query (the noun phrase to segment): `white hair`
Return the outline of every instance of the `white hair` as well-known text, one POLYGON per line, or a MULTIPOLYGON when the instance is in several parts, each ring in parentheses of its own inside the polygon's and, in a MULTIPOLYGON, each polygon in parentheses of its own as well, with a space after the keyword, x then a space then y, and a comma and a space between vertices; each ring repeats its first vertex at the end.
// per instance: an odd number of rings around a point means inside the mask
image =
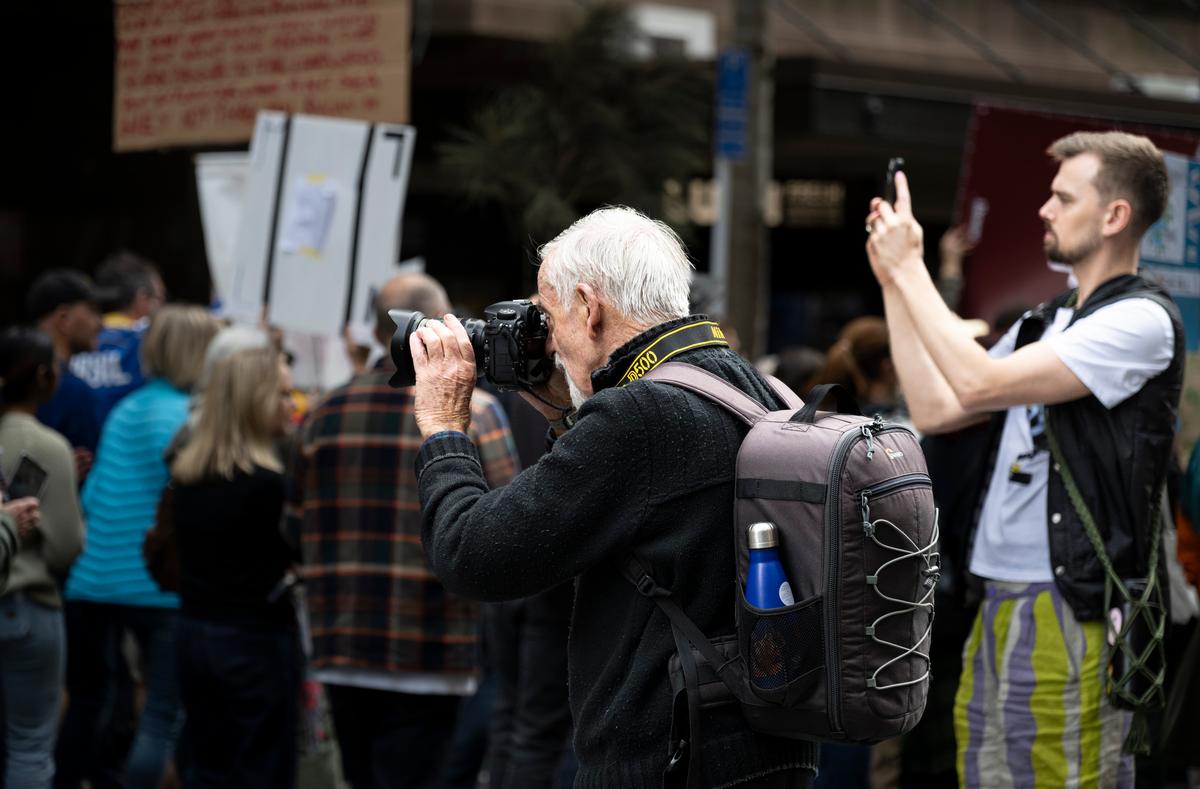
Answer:
POLYGON ((616 206, 596 210, 578 220, 539 250, 540 261, 548 266, 545 276, 563 307, 571 306, 577 284, 585 283, 593 287, 614 309, 633 322, 648 326, 688 315, 692 267, 679 237, 670 227, 631 208, 616 206))

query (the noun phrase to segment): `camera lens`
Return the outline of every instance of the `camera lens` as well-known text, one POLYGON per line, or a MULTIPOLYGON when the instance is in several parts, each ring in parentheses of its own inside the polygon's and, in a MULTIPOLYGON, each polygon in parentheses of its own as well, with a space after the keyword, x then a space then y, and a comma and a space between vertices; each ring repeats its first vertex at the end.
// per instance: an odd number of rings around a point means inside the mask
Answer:
MULTIPOLYGON (((462 323, 475 355, 476 372, 499 389, 518 389, 545 382, 553 371, 553 365, 545 351, 548 329, 547 321, 537 306, 527 300, 514 300, 491 305, 485 309, 485 320, 465 319, 462 323)), ((411 335, 431 319, 417 311, 395 309, 388 312, 396 327, 390 343, 390 354, 396 370, 388 383, 393 387, 406 387, 415 385, 415 372, 411 354, 411 335)))
POLYGON ((390 354, 396 370, 388 382, 391 387, 403 387, 415 385, 415 372, 411 355, 410 344, 411 335, 428 320, 424 314, 418 311, 402 310, 390 310, 388 314, 396 326, 396 330, 390 342, 390 354))
MULTIPOLYGON (((426 323, 437 319, 429 318, 419 311, 403 310, 389 310, 389 316, 397 327, 390 341, 390 355, 396 370, 389 380, 389 385, 396 388, 415 385, 415 371, 411 354, 411 335, 426 323)), ((475 355, 477 374, 484 375, 483 346, 484 322, 476 319, 465 319, 462 324, 471 342, 475 355)))

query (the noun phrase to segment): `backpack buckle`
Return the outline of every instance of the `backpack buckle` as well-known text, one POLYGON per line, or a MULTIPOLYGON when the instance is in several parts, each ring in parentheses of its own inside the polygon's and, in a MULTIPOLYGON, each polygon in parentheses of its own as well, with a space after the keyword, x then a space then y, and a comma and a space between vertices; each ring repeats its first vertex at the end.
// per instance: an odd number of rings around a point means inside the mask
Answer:
POLYGON ((638 581, 636 587, 638 592, 647 598, 665 597, 670 597, 670 591, 662 588, 648 574, 644 574, 638 581))
POLYGON ((679 765, 684 761, 687 755, 688 748, 688 744, 687 740, 681 739, 676 744, 670 757, 666 772, 673 772, 674 770, 679 769, 679 765))

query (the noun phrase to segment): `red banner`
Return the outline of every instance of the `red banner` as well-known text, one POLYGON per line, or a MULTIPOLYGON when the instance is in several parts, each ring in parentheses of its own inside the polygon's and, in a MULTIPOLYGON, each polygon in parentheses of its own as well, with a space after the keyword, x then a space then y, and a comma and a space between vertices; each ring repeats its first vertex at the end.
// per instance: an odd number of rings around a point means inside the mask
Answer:
MULTIPOLYGON (((1169 130, 1084 118, 1044 114, 979 105, 975 111, 964 156, 955 220, 979 231, 978 242, 964 269, 965 285, 959 312, 965 317, 978 317, 992 323, 999 313, 1016 306, 1032 307, 1065 288, 1065 275, 1048 270, 1042 241, 1044 228, 1037 211, 1047 199, 1057 165, 1045 152, 1049 145, 1062 136, 1081 130, 1122 130, 1146 135, 1164 150, 1194 156, 1200 143, 1200 136, 1169 130)), ((919 195, 914 196, 919 213, 919 195)))

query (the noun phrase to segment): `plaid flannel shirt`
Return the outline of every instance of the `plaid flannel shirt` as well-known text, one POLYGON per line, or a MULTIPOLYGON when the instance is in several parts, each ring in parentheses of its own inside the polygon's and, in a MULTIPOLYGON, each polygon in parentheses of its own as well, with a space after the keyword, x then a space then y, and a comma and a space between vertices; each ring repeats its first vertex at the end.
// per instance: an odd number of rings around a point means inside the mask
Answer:
MULTIPOLYGON (((414 462, 422 442, 413 411, 413 390, 388 387, 389 370, 376 368, 331 393, 304 421, 292 458, 286 505, 286 529, 301 547, 315 669, 339 667, 387 671, 468 675, 476 671, 478 604, 449 594, 428 568, 421 542, 421 514, 414 462)), ((505 414, 494 397, 478 390, 472 397, 470 436, 477 448, 490 486, 506 485, 518 471, 517 455, 505 414)))

